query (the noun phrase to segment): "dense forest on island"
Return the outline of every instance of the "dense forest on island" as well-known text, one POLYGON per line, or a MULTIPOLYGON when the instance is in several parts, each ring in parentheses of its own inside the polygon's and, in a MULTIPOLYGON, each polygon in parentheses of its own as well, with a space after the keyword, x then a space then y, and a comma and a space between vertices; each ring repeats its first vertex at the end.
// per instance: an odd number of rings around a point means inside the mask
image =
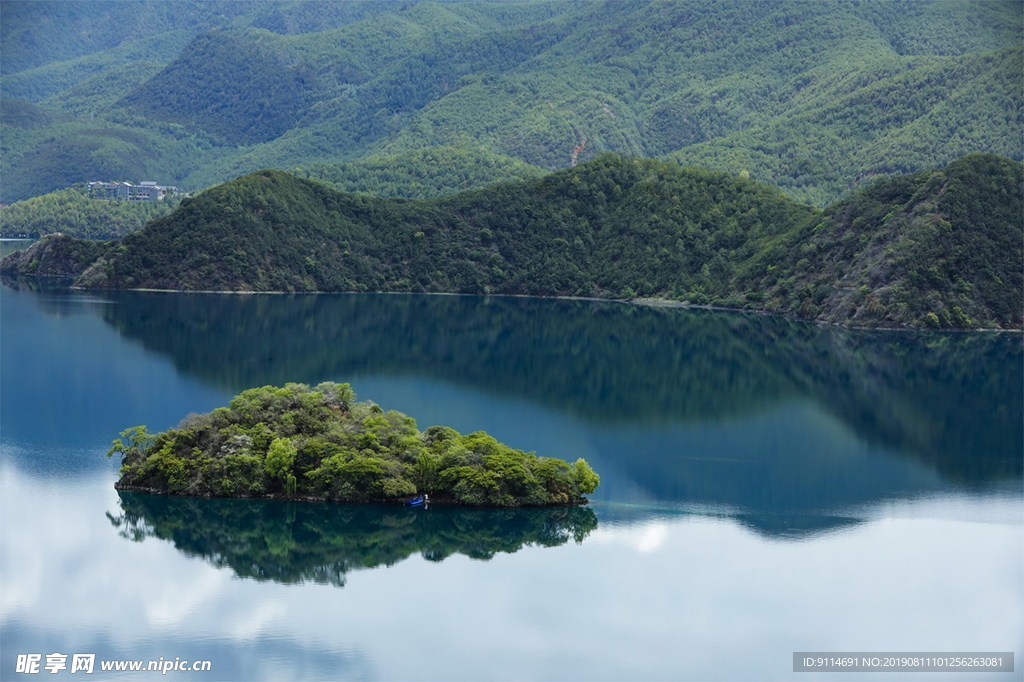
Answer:
POLYGON ((385 411, 372 402, 357 403, 350 385, 325 382, 313 388, 299 383, 249 389, 236 396, 228 406, 204 415, 190 415, 176 428, 152 435, 142 426, 126 429, 107 454, 122 456, 118 489, 196 496, 296 498, 351 502, 399 501, 428 492, 434 501, 467 505, 508 507, 582 504, 599 483, 599 478, 582 458, 573 463, 514 450, 481 431, 463 435, 448 427, 434 426, 420 433, 413 418, 393 410, 385 411))
MULTIPOLYGON (((1021 164, 990 155, 971 155, 941 169, 879 181, 823 211, 798 204, 772 188, 742 177, 651 160, 625 159, 611 154, 535 180, 502 184, 432 200, 383 199, 346 193, 278 171, 260 171, 184 200, 175 212, 100 250, 75 283, 85 288, 259 291, 406 291, 578 296, 631 299, 656 298, 697 304, 753 309, 855 326, 905 326, 947 328, 1021 328, 1024 291, 1021 268, 1024 237, 1021 164)), ((14 255, 3 261, 3 270, 24 274, 54 274, 46 259, 14 255)), ((32 248, 63 253, 45 240, 32 248)))
POLYGON ((280 168, 337 183, 338 188, 386 196, 435 197, 498 180, 522 179, 535 168, 558 170, 611 151, 748 174, 807 204, 823 208, 874 177, 926 170, 978 151, 1020 160, 1024 97, 1019 84, 1024 65, 1022 6, 1016 2, 782 2, 605 0, 590 2, 239 2, 211 1, 64 2, 11 0, 0 4, 0 201, 22 200, 99 177, 149 177, 193 192, 262 168, 280 168))

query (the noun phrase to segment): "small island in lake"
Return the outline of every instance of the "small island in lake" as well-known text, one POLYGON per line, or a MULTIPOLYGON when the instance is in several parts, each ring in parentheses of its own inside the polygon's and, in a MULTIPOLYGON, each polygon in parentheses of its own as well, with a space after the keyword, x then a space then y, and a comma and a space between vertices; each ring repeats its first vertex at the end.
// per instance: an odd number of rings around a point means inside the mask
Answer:
POLYGON ((357 402, 349 384, 323 383, 313 387, 292 383, 279 387, 267 386, 243 391, 225 408, 186 417, 178 427, 152 435, 144 425, 126 429, 107 454, 121 454, 123 463, 116 489, 193 496, 286 498, 352 502, 401 501, 418 494, 429 494, 432 500, 463 505, 512 507, 585 504, 600 479, 583 458, 571 463, 510 448, 481 431, 463 435, 448 427, 434 426, 420 433, 413 418, 396 411, 385 411, 372 402, 357 402))

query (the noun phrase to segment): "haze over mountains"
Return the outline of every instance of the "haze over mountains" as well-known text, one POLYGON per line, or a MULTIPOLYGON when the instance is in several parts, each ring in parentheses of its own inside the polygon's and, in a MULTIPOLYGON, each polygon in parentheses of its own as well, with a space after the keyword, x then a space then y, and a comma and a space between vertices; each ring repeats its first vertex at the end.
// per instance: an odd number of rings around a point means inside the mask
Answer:
POLYGON ((765 2, 319 3, 285 2, 31 2, 7 0, 0 6, 0 118, 2 138, 0 200, 20 200, 89 179, 144 178, 198 190, 260 168, 283 168, 333 183, 338 188, 392 196, 433 197, 499 180, 531 178, 611 151, 696 164, 771 183, 801 202, 823 207, 873 176, 936 168, 971 152, 991 152, 1020 161, 1024 104, 1019 81, 1024 68, 1022 5, 1016 2, 850 3, 765 2))

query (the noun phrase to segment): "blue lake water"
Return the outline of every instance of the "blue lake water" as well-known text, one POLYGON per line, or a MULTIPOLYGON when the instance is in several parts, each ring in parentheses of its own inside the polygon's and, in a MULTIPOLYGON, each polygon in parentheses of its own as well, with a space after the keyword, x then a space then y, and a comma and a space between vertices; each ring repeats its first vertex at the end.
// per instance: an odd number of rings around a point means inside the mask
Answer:
MULTIPOLYGON (((921 334, 840 330, 759 316, 594 302, 486 297, 394 295, 249 296, 71 292, 48 283, 9 282, 0 293, 0 678, 13 680, 17 653, 96 653, 98 659, 210 659, 210 673, 169 673, 174 679, 557 680, 809 680, 791 671, 793 651, 1015 651, 1017 673, 974 675, 978 679, 1019 679, 1024 638, 1024 497, 1022 493, 1024 355, 1019 334, 921 334), (570 459, 585 457, 603 479, 590 507, 571 510, 425 510, 119 495, 113 488, 118 463, 103 457, 111 440, 128 425, 170 428, 191 412, 208 412, 250 386, 327 380, 351 382, 358 396, 413 415, 422 428, 440 422, 464 431, 482 429, 515 447, 570 459)), ((160 673, 121 673, 115 679, 157 679, 160 673)), ((911 680, 950 678, 917 673, 911 680)))

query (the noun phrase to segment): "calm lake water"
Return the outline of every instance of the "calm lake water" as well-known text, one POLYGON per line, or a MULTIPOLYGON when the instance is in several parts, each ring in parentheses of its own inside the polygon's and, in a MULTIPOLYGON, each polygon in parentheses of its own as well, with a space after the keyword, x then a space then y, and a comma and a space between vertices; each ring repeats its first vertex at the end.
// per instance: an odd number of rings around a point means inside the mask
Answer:
MULTIPOLYGON (((49 285, 7 284, 0 293, 0 550, 0 679, 15 679, 17 653, 95 653, 98 659, 210 659, 211 673, 170 673, 167 679, 554 680, 762 680, 823 678, 791 672, 793 651, 1015 651, 1017 673, 974 675, 978 680, 1020 679, 1024 631, 1024 504, 1022 500, 1022 351, 1020 335, 875 333, 827 328, 758 316, 577 301, 414 295, 231 296, 69 292, 49 285), (251 385, 350 381, 359 397, 412 414, 423 428, 440 422, 464 431, 483 429, 515 447, 568 458, 585 457, 603 478, 591 505, 582 509, 514 511, 397 508, 162 498, 114 492, 117 463, 103 457, 110 442, 126 426, 172 427, 188 413, 209 411, 251 385)), ((109 679, 159 679, 160 673, 121 673, 109 679)), ((951 679, 948 674, 918 674, 912 680, 951 679)))

